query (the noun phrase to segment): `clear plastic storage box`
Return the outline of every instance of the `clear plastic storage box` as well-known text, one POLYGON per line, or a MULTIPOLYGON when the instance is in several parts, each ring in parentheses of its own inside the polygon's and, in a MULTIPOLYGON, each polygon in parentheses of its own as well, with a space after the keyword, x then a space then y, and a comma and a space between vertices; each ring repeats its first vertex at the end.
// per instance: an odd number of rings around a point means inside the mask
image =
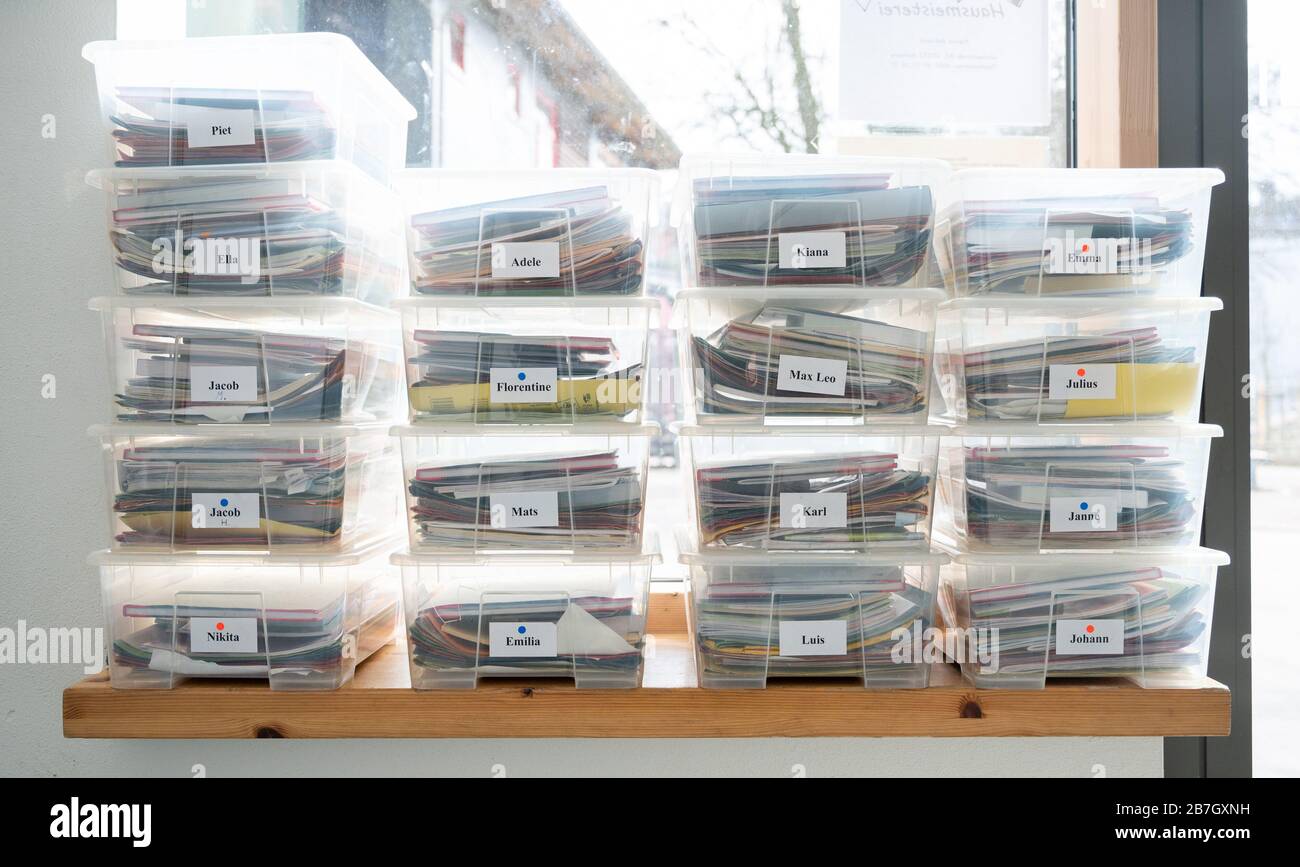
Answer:
POLYGON ((945 296, 937 289, 868 290, 839 287, 807 287, 793 292, 786 289, 684 289, 676 296, 688 424, 754 424, 927 425, 936 306, 945 296))
POLYGON ((549 426, 412 426, 392 428, 402 445, 410 546, 412 553, 520 552, 625 554, 642 550, 649 443, 658 427, 607 423, 573 428, 549 426))
POLYGON ((791 427, 769 433, 684 426, 681 440, 690 478, 690 512, 700 552, 727 550, 887 553, 929 550, 940 428, 933 428, 867 435, 825 427, 791 427))
POLYGON ((404 249, 396 195, 346 161, 317 161, 265 166, 209 166, 93 170, 87 176, 87 183, 107 193, 109 237, 116 284, 121 294, 160 296, 338 296, 386 305, 405 285, 404 249))
POLYGON ((1154 423, 1145 425, 1062 425, 1043 428, 1032 424, 958 427, 940 450, 937 535, 966 551, 1126 550, 1193 546, 1200 538, 1206 478, 1212 439, 1223 435, 1217 425, 1154 423))
POLYGON ((114 550, 124 551, 175 552, 252 551, 282 555, 346 553, 399 536, 402 523, 399 492, 400 467, 396 447, 384 428, 308 425, 179 428, 167 425, 122 424, 93 426, 89 433, 100 439, 106 467, 114 550))
POLYGON ((970 169, 955 173, 957 201, 952 219, 952 250, 958 295, 1004 294, 1042 296, 1094 295, 1169 295, 1187 297, 1200 295, 1211 189, 1225 178, 1216 168, 1172 168, 1164 169, 970 169))
POLYGON ((1226 554, 1198 547, 1151 556, 1080 552, 1068 554, 959 554, 943 570, 939 608, 962 657, 959 661, 965 677, 980 688, 1036 689, 1044 687, 1048 678, 1129 678, 1146 687, 1201 687, 1206 676, 1217 570, 1230 561, 1226 554))
POLYGON ((398 181, 405 208, 412 295, 533 296, 629 296, 643 293, 647 272, 647 252, 659 198, 656 174, 648 169, 598 168, 497 171, 408 170, 398 181))
POLYGON ((82 55, 94 64, 102 116, 112 138, 113 162, 118 166, 184 166, 222 164, 262 164, 325 159, 348 160, 385 184, 405 165, 407 126, 416 116, 415 110, 347 37, 330 32, 191 38, 154 41, 103 41, 86 44, 82 55))
POLYGON ((868 688, 925 688, 929 683, 930 660, 916 651, 934 634, 933 612, 940 567, 947 557, 922 551, 892 558, 857 554, 790 555, 751 551, 702 553, 683 546, 680 558, 689 567, 691 587, 690 613, 700 685, 705 688, 765 688, 770 678, 854 678, 868 688))
POLYGON ((821 285, 872 287, 937 287, 946 285, 935 250, 946 246, 946 226, 936 225, 936 216, 947 213, 951 174, 948 164, 935 160, 814 155, 761 155, 703 154, 686 156, 681 162, 675 208, 682 246, 683 278, 687 284, 705 287, 786 287, 821 285))
POLYGON ((636 552, 610 557, 588 555, 434 556, 398 554, 392 558, 402 569, 411 681, 414 689, 469 689, 491 677, 572 678, 577 688, 634 688, 641 685, 651 567, 658 559, 658 552, 636 552))
POLYGON ((111 687, 170 689, 191 678, 244 678, 266 680, 272 690, 333 690, 350 681, 358 664, 395 639, 400 622, 398 577, 387 548, 350 556, 284 557, 213 555, 174 556, 102 551, 91 555, 89 563, 99 567, 108 634, 111 687))
POLYGON ((400 319, 394 312, 347 299, 328 298, 264 299, 167 297, 163 298, 93 298, 89 306, 103 314, 114 417, 120 421, 174 424, 276 425, 285 423, 390 421, 401 417, 400 319))
POLYGON ((1218 298, 1087 299, 1083 298, 962 298, 942 305, 935 347, 935 366, 944 390, 944 417, 963 423, 996 422, 1031 422, 1042 424, 1101 422, 1197 421, 1199 415, 1210 314, 1224 306, 1218 298))
POLYGON ((644 421, 648 325, 658 303, 655 299, 524 298, 511 300, 467 298, 407 298, 396 302, 402 314, 411 420, 443 423, 580 425, 590 422, 621 422, 636 425, 644 421))

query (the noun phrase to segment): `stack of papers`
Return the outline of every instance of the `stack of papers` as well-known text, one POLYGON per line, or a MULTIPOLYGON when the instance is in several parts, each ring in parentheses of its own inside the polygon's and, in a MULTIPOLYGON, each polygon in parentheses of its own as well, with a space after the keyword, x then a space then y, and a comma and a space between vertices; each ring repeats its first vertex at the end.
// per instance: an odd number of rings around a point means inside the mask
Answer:
POLYGON ((576 416, 622 419, 640 408, 642 365, 636 364, 620 367, 616 341, 606 337, 575 337, 419 330, 412 334, 417 353, 409 359, 419 378, 409 388, 411 407, 416 416, 434 417, 441 421, 494 420, 517 422, 565 422, 576 416), (498 399, 492 392, 492 369, 555 369, 557 401, 516 403, 498 399))
POLYGON ((701 286, 773 286, 803 284, 891 286, 905 285, 928 260, 933 206, 930 189, 924 186, 891 188, 888 174, 732 178, 720 183, 714 178, 696 179, 693 186, 698 281, 701 286), (807 268, 781 267, 778 235, 811 232, 844 233, 844 266, 807 268))
MULTIPOLYGON (((115 537, 122 546, 157 547, 183 546, 244 548, 277 545, 326 545, 341 536, 344 514, 345 482, 349 453, 344 438, 322 438, 315 450, 303 440, 275 440, 207 439, 192 445, 143 446, 124 449, 117 463, 117 491, 113 508, 124 530, 115 537), (225 525, 199 517, 201 512, 222 497, 242 503, 242 515, 225 525)), ((354 453, 351 460, 365 460, 354 453)))
POLYGON ((748 316, 731 320, 707 337, 692 337, 693 363, 701 414, 722 416, 907 415, 925 412, 930 339, 929 333, 856 317, 808 309, 769 305, 748 316), (847 373, 839 395, 813 393, 818 390, 795 380, 782 380, 782 369, 824 361, 845 365, 847 373))
POLYGON ((376 579, 345 596, 335 587, 302 584, 287 586, 222 583, 217 593, 212 582, 191 580, 168 586, 166 591, 129 600, 121 606, 121 617, 151 619, 147 625, 113 640, 114 664, 128 668, 199 677, 290 677, 304 680, 323 678, 337 682, 345 666, 351 666, 393 639, 398 609, 397 595, 376 579), (192 618, 256 619, 257 651, 215 652, 192 649, 192 618), (263 607, 243 608, 220 600, 262 597, 263 607), (348 612, 362 617, 354 637, 347 619, 348 612), (183 601, 188 599, 210 598, 211 604, 183 601))
POLYGON ((574 550, 591 551, 599 549, 639 550, 643 518, 643 481, 634 467, 620 465, 617 451, 578 453, 419 468, 408 486, 415 503, 411 511, 422 543, 435 548, 464 549, 574 550))
POLYGON ((1125 294, 1158 287, 1160 272, 1193 250, 1193 223, 1190 211, 1162 208, 1156 197, 1117 198, 1103 196, 1082 198, 1047 198, 1018 201, 966 201, 963 228, 969 294, 1085 295, 1118 293, 1125 294), (1074 248, 1074 242, 1108 246, 1104 262, 1089 273, 1069 273, 1081 269, 1065 268, 1060 257, 1074 248), (1058 246, 1054 263, 1051 246, 1058 246))
POLYGON ((1042 674, 1046 666, 1046 676, 1091 677, 1131 676, 1197 666, 1208 623, 1199 608, 1213 584, 1189 580, 1156 567, 1099 574, 1083 572, 1046 581, 999 584, 972 589, 965 593, 970 615, 955 621, 950 613, 968 609, 952 596, 952 586, 945 584, 944 618, 963 627, 997 630, 997 662, 968 669, 978 676, 1042 674), (1057 655, 1055 625, 1058 620, 1092 620, 1121 618, 1124 622, 1122 653, 1057 655))
POLYGON ((509 600, 469 603, 441 602, 435 598, 426 603, 410 625, 411 655, 413 665, 437 671, 476 671, 481 676, 552 676, 581 678, 590 674, 624 674, 635 682, 641 661, 643 618, 633 616, 632 599, 624 597, 576 596, 569 599, 531 598, 524 592, 512 592, 509 600), (492 654, 490 624, 515 622, 556 623, 555 655, 542 656, 505 656, 492 654))
POLYGON ((908 640, 919 624, 921 630, 931 626, 932 594, 905 582, 900 571, 896 579, 863 584, 861 567, 848 570, 843 582, 829 583, 834 568, 804 569, 817 583, 783 581, 711 585, 696 604, 697 638, 702 673, 738 677, 865 677, 867 687, 872 685, 873 670, 882 680, 898 676, 911 667, 895 662, 891 655, 897 643, 895 629, 908 629, 908 640), (843 621, 846 638, 846 653, 781 657, 779 628, 781 621, 820 621, 843 621))
POLYGON ((1182 461, 1171 457, 1165 445, 1113 445, 1109 446, 971 447, 965 451, 966 533, 970 539, 1000 547, 1105 547, 1131 545, 1175 545, 1189 533, 1197 513, 1182 461), (1066 530, 1052 530, 1052 500, 1066 499, 1117 504, 1119 513, 1066 530))
POLYGON ((182 182, 158 183, 156 187, 118 195, 111 217, 110 235, 116 266, 146 283, 124 286, 127 294, 228 296, 299 295, 339 295, 362 275, 357 273, 361 263, 391 279, 397 268, 372 252, 359 249, 365 233, 349 231, 346 214, 301 191, 302 185, 289 180, 220 178, 211 182, 189 177, 182 182), (227 239, 242 245, 239 252, 250 258, 233 266, 216 266, 187 246, 207 239, 227 239), (160 255, 158 242, 165 242, 170 255, 160 255))
POLYGON ((120 420, 186 423, 215 422, 245 422, 342 421, 345 398, 356 398, 345 387, 345 378, 367 386, 379 378, 395 381, 396 369, 368 344, 359 341, 238 329, 174 326, 139 322, 121 341, 121 348, 135 359, 134 375, 126 380, 124 390, 115 395, 120 420), (257 383, 255 400, 218 400, 206 393, 196 399, 191 392, 205 386, 192 380, 191 372, 200 367, 214 367, 231 376, 237 369, 248 370, 257 383))
POLYGON ((1171 345, 1162 340, 1155 327, 1088 336, 1057 337, 978 347, 963 356, 968 417, 972 420, 1105 419, 1166 418, 1189 409, 1199 385, 1200 367, 1194 347, 1171 345), (1114 398, 1102 399, 1049 399, 1051 365, 1083 368, 1091 364, 1115 364, 1114 398))
POLYGON ((412 287, 417 294, 488 295, 636 295, 641 289, 645 270, 643 239, 634 236, 633 216, 601 186, 498 201, 419 214, 411 217, 413 270, 412 287), (551 277, 494 276, 493 251, 494 245, 555 244, 559 272, 551 277))
MULTIPOLYGON (((247 89, 146 87, 120 87, 114 95, 122 110, 112 117, 119 166, 171 166, 209 164, 242 164, 331 158, 334 154, 337 137, 326 112, 308 91, 266 91, 247 89), (253 111, 252 143, 215 146, 191 146, 188 136, 188 122, 210 111, 253 111)), ((361 164, 363 154, 355 154, 355 161, 361 164)))
POLYGON ((862 454, 788 456, 775 461, 729 464, 697 468, 695 475, 701 542, 704 547, 788 548, 809 550, 857 548, 868 546, 927 546, 931 475, 898 467, 897 454, 862 454), (793 513, 802 509, 803 518, 793 513))

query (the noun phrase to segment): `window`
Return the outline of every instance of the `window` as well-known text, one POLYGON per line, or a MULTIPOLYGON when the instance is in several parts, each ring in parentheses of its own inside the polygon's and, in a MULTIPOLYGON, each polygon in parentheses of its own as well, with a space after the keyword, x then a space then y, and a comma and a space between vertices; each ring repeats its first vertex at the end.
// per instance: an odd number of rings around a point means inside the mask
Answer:
POLYGON ((1300 151, 1300 58, 1294 50, 1293 35, 1300 22, 1300 7, 1280 0, 1256 0, 1247 10, 1250 112, 1242 131, 1248 142, 1250 189, 1250 307, 1251 377, 1246 387, 1251 401, 1251 494, 1252 632, 1250 644, 1253 684, 1254 773, 1258 776, 1294 776, 1300 773, 1300 749, 1295 741, 1300 722, 1300 665, 1290 644, 1294 631, 1294 614, 1300 595, 1294 576, 1294 516, 1300 495, 1300 355, 1294 351, 1295 335, 1300 326, 1300 300, 1295 291, 1295 276, 1300 265, 1300 168, 1294 156, 1300 151))

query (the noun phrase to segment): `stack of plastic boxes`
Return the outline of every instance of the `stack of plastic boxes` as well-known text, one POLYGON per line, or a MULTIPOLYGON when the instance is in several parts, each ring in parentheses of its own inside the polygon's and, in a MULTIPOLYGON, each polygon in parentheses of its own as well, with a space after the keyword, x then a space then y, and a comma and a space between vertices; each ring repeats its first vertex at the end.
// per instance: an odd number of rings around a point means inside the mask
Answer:
POLYGON ((939 568, 947 559, 929 548, 940 429, 928 426, 936 310, 945 298, 939 267, 948 229, 935 216, 945 213, 951 172, 939 161, 850 158, 700 156, 683 160, 677 207, 688 284, 678 297, 679 344, 687 413, 680 444, 688 476, 690 526, 680 534, 681 556, 691 575, 690 613, 700 684, 709 688, 765 687, 771 677, 851 677, 867 688, 926 687, 930 666, 914 651, 932 623, 939 568))
POLYGON ((331 689, 349 680, 359 662, 394 638, 400 618, 397 575, 389 560, 401 528, 398 454, 386 432, 400 411, 401 354, 398 316, 386 307, 404 280, 399 208, 390 177, 404 162, 406 129, 415 111, 347 38, 327 33, 146 43, 92 42, 83 53, 95 66, 103 117, 111 136, 113 168, 92 171, 87 180, 106 194, 115 295, 91 301, 105 322, 112 421, 90 431, 102 444, 110 496, 111 548, 90 558, 100 568, 114 687, 171 687, 190 677, 259 678, 275 689, 331 689))
POLYGON ((980 687, 1042 687, 1049 677, 1129 677, 1144 685, 1198 685, 1205 676, 1216 570, 1228 556, 1198 548, 1211 439, 1222 434, 1218 426, 1198 424, 1209 316, 1222 302, 1199 296, 1211 188, 1224 178, 1216 170, 964 171, 956 174, 959 202, 950 221, 958 298, 942 305, 935 355, 944 398, 943 418, 958 425, 941 450, 938 535, 954 555, 942 582, 940 607, 967 677, 980 687))
POLYGON ((402 573, 412 684, 417 689, 473 688, 488 677, 571 678, 578 688, 629 688, 641 685, 650 571, 658 550, 644 524, 649 445, 656 428, 645 420, 647 330, 656 302, 644 297, 646 251, 656 194, 655 174, 643 169, 594 169, 500 172, 411 171, 402 176, 411 294, 396 303, 402 314, 410 424, 393 429, 402 451, 410 551, 393 557, 402 573))

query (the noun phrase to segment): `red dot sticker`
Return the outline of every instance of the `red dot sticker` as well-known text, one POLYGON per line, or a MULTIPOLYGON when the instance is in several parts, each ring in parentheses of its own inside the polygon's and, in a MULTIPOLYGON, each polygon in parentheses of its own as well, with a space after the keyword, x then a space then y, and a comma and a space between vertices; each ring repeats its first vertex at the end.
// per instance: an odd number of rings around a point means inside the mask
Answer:
POLYGON ((1086 625, 1086 632, 1090 634, 1094 632, 1096 628, 1091 624, 1086 625))
POLYGON ((1081 377, 1085 376, 1086 372, 1084 368, 1079 368, 1077 371, 1077 376, 1081 377))
MULTIPOLYGON (((216 631, 224 631, 225 627, 224 628, 224 623, 219 621, 216 625, 216 631)), ((1088 628, 1091 630, 1091 627, 1088 628)))
POLYGON ((1087 243, 1083 243, 1081 248, 1082 252, 1084 252, 1085 253, 1089 251, 1089 244, 1087 243))

